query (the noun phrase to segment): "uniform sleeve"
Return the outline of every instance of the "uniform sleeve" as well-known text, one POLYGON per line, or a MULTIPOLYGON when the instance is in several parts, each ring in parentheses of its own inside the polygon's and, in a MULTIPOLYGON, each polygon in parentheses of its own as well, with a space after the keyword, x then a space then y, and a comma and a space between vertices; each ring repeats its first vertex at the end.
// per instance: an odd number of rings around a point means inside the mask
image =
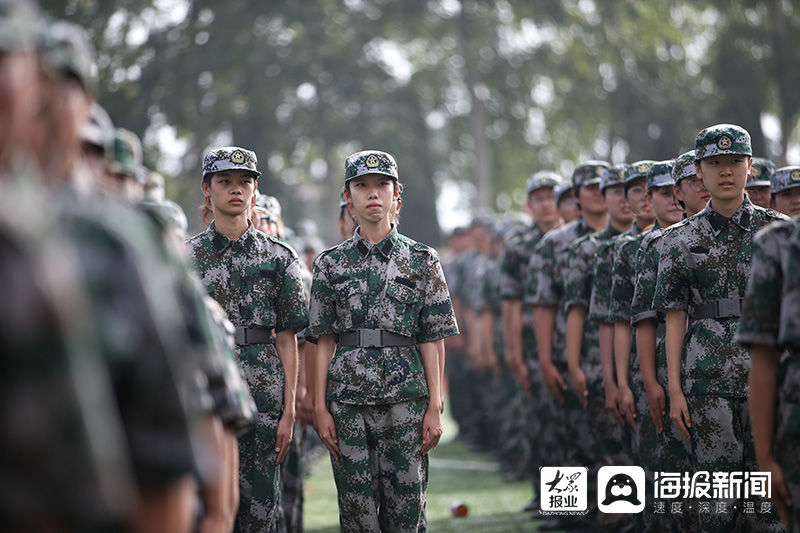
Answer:
POLYGON ((591 287, 588 318, 593 321, 605 323, 614 322, 609 319, 611 304, 612 270, 616 263, 615 258, 615 246, 610 243, 598 250, 595 265, 595 273, 591 283, 591 287))
POLYGON ((653 301, 652 308, 659 311, 676 310, 688 311, 689 305, 690 274, 684 253, 685 244, 682 239, 683 232, 677 230, 664 234, 662 243, 653 301))
POLYGON ((288 263, 284 271, 276 314, 275 332, 279 332, 290 329, 299 330, 305 328, 308 324, 308 316, 305 292, 303 285, 301 269, 299 259, 295 258, 288 263))
POLYGON ((535 248, 528 265, 529 273, 527 277, 528 281, 524 294, 524 302, 529 305, 554 307, 558 305, 559 298, 555 288, 554 271, 554 265, 555 259, 552 241, 546 238, 535 248))
POLYGON ((329 281, 322 268, 319 265, 320 257, 314 262, 314 267, 310 300, 309 317, 309 322, 307 334, 316 338, 322 335, 335 335, 334 327, 336 319, 336 302, 335 293, 329 282, 329 281))
POLYGON ((505 249, 501 260, 500 277, 500 287, 502 300, 522 300, 523 296, 523 281, 522 270, 525 266, 522 261, 523 257, 520 249, 521 243, 520 239, 515 239, 509 243, 505 249))
POLYGON ((420 312, 417 334, 417 339, 419 343, 431 342, 453 336, 459 333, 447 285, 440 263, 437 259, 431 266, 425 286, 426 287, 423 305, 420 312))
POLYGON ((569 249, 566 262, 566 267, 563 274, 565 281, 565 307, 568 311, 572 306, 580 306, 588 309, 591 290, 591 270, 594 256, 587 253, 590 242, 588 239, 579 241, 569 249))
POLYGON ((657 318, 657 313, 652 307, 653 297, 658 270, 660 237, 658 240, 646 238, 636 256, 635 280, 633 298, 631 304, 631 322, 633 326, 644 320, 657 318))
POLYGON ((631 317, 631 304, 634 292, 635 264, 636 255, 631 253, 635 243, 623 243, 615 249, 611 278, 608 318, 610 322, 629 321, 631 317))
POLYGON ((746 346, 757 344, 772 346, 778 346, 778 333, 782 295, 783 275, 780 254, 779 234, 775 231, 759 232, 754 239, 751 268, 736 338, 737 342, 746 346))

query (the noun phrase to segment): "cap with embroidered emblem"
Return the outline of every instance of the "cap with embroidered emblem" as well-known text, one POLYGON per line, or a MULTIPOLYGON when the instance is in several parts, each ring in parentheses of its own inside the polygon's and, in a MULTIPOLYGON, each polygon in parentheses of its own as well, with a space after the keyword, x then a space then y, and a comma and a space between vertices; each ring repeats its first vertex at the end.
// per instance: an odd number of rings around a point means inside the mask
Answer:
POLYGON ((244 170, 253 173, 257 179, 261 174, 257 169, 257 156, 253 151, 238 147, 231 146, 217 148, 210 150, 205 156, 203 162, 203 179, 214 173, 229 170, 244 170))

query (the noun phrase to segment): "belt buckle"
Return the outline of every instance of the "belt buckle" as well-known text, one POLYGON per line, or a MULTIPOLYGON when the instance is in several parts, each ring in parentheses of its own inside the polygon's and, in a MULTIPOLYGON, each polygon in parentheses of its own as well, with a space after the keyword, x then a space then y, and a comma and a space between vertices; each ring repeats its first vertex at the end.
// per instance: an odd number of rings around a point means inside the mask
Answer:
POLYGON ((718 301, 718 315, 720 318, 724 318, 740 316, 741 312, 741 307, 739 299, 727 298, 718 301))
POLYGON ((358 329, 359 337, 359 345, 362 347, 380 347, 382 344, 382 339, 381 330, 375 329, 358 329))
POLYGON ((236 345, 246 345, 247 343, 246 336, 247 338, 246 332, 246 328, 242 327, 237 327, 234 334, 234 341, 236 345))

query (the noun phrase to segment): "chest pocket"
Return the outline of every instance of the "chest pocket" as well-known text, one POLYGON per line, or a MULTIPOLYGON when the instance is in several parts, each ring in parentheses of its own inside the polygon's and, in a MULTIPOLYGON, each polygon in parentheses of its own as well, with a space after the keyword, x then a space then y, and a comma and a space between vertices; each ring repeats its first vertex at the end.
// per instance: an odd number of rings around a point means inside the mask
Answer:
POLYGON ((336 317, 339 332, 343 332, 364 326, 366 312, 363 300, 366 296, 367 290, 367 285, 365 280, 345 280, 335 284, 336 310, 336 317))
POLYGON ((253 302, 248 306, 252 311, 252 317, 251 321, 252 325, 262 325, 268 327, 273 327, 276 321, 275 310, 278 297, 278 271, 273 267, 262 267, 255 271, 251 276, 253 302))
POLYGON ((383 306, 381 320, 381 327, 402 335, 410 336, 416 334, 419 311, 422 305, 422 298, 413 282, 402 278, 399 282, 397 278, 387 282, 386 299, 383 306))

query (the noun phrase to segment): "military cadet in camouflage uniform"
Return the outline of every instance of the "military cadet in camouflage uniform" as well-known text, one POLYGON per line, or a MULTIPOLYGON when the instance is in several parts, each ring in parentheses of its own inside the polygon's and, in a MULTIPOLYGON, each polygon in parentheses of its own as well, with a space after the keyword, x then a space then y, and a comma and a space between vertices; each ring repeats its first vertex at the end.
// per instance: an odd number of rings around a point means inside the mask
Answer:
POLYGON ((698 213, 704 209, 711 196, 702 181, 696 174, 694 164, 694 150, 681 154, 675 161, 675 196, 681 206, 685 212, 685 217, 690 217, 698 213))
POLYGON ((390 221, 390 210, 399 193, 397 166, 392 156, 382 151, 368 150, 353 154, 345 160, 345 196, 361 222, 352 238, 320 254, 314 265, 309 332, 318 339, 317 365, 315 373, 315 428, 331 453, 339 501, 340 523, 343 531, 426 531, 424 514, 428 469, 427 452, 437 444, 441 434, 439 368, 436 341, 459 333, 437 252, 400 235, 390 221))
POLYGON ((759 470, 772 473, 772 498, 785 523, 794 531, 800 530, 800 470, 797 457, 800 431, 800 395, 797 390, 800 379, 800 343, 791 344, 781 340, 781 327, 785 320, 792 320, 796 327, 800 310, 791 306, 799 301, 783 297, 792 294, 792 276, 789 271, 792 255, 800 250, 800 219, 775 223, 758 232, 754 238, 752 264, 736 340, 751 351, 750 390, 749 402, 759 470), (786 357, 782 353, 788 348, 786 357))
MULTIPOLYGON (((594 471, 607 464, 626 464, 629 460, 623 448, 622 426, 613 419, 605 404, 606 383, 613 387, 613 366, 609 360, 606 366, 608 372, 604 373, 600 350, 600 322, 587 316, 590 300, 598 248, 604 242, 614 239, 631 227, 633 215, 624 193, 624 166, 605 167, 601 174, 600 190, 608 213, 608 223, 602 231, 583 236, 571 244, 568 251, 564 276, 564 303, 567 313, 566 336, 567 361, 573 389, 584 409, 571 410, 567 422, 580 437, 581 450, 587 466, 594 471)), ((595 488, 590 482, 590 502, 595 488)), ((609 349, 606 355, 609 359, 613 356, 609 349)))
POLYGON ((295 413, 295 388, 297 377, 297 349, 296 332, 307 325, 307 314, 298 258, 292 249, 280 241, 255 230, 246 215, 254 200, 258 175, 256 154, 251 151, 235 147, 213 149, 204 157, 202 189, 213 205, 215 219, 205 231, 187 241, 190 255, 203 284, 210 295, 219 302, 236 328, 235 337, 239 359, 258 410, 256 425, 253 430, 239 439, 240 455, 241 502, 236 522, 236 531, 275 531, 279 527, 281 511, 279 496, 279 464, 289 450, 295 413))
MULTIPOLYGON (((749 273, 752 239, 756 231, 770 222, 784 218, 779 213, 754 206, 743 193, 752 154, 749 134, 738 125, 722 124, 703 129, 696 138, 695 169, 712 198, 704 211, 675 225, 664 233, 653 305, 654 309, 666 312, 666 346, 671 417, 691 443, 693 467, 697 471, 756 471, 755 457, 746 402, 747 390, 746 376, 750 365, 749 353, 733 343, 741 311, 741 301, 749 273)), ((758 515, 758 523, 753 523, 755 515, 740 512, 740 499, 718 500, 727 506, 727 512, 699 513, 700 528, 704 531, 730 531, 738 519, 748 523, 748 530, 778 528, 776 513, 758 515)))
MULTIPOLYGON (((572 389, 568 389, 565 380, 567 369, 566 346, 566 314, 564 306, 564 277, 568 247, 577 239, 594 231, 602 229, 607 221, 607 215, 599 188, 600 176, 609 163, 597 161, 590 161, 577 166, 572 175, 572 190, 580 205, 581 216, 574 221, 546 233, 534 250, 528 265, 529 272, 524 293, 524 304, 532 306, 535 336, 542 379, 549 393, 551 421, 543 431, 541 446, 547 451, 545 464, 589 464, 580 457, 578 440, 584 436, 576 434, 577 428, 567 424, 568 413, 583 410, 580 402, 572 389)), ((556 522, 565 523, 572 520, 564 519, 556 522)))
POLYGON ((575 197, 573 183, 568 180, 555 187, 554 194, 555 203, 561 217, 566 224, 577 219, 580 215, 580 211, 579 206, 575 197))
POLYGON ((772 200, 774 209, 788 216, 793 217, 800 215, 800 166, 789 166, 777 170, 772 177, 772 200))
MULTIPOLYGON (((609 319, 615 323, 615 359, 623 413, 634 425, 634 437, 633 442, 635 463, 643 467, 648 481, 647 498, 653 498, 651 490, 654 470, 679 471, 663 467, 660 462, 658 429, 650 416, 645 384, 645 375, 655 382, 655 357, 651 356, 647 362, 641 362, 637 351, 638 337, 631 334, 631 307, 636 279, 636 257, 641 244, 653 230, 658 231, 659 224, 671 224, 681 219, 682 211, 675 200, 673 189, 674 181, 671 174, 672 161, 658 162, 634 163, 633 167, 645 170, 645 176, 632 181, 628 185, 628 199, 634 203, 641 194, 646 194, 656 220, 654 227, 635 236, 620 237, 615 246, 615 260, 612 275, 611 300, 609 308, 609 319)), ((644 522, 643 526, 646 531, 668 531, 669 516, 653 513, 653 507, 646 506, 641 516, 644 522)), ((653 342, 652 354, 656 348, 653 342)))
POLYGON ((526 207, 535 223, 520 235, 507 241, 501 261, 501 290, 506 360, 509 367, 516 380, 528 391, 529 398, 528 435, 531 452, 530 471, 536 497, 527 510, 538 511, 540 486, 539 467, 545 465, 543 458, 544 449, 538 436, 545 424, 549 403, 544 395, 549 394, 541 381, 532 326, 533 322, 531 307, 523 305, 524 288, 530 271, 527 266, 534 249, 545 233, 563 224, 553 195, 555 187, 563 183, 562 177, 552 172, 540 171, 531 176, 526 185, 527 200, 526 207))
POLYGON ((771 197, 770 193, 771 183, 771 179, 775 172, 775 164, 767 158, 753 157, 745 189, 746 193, 753 204, 766 209, 771 208, 771 197))

